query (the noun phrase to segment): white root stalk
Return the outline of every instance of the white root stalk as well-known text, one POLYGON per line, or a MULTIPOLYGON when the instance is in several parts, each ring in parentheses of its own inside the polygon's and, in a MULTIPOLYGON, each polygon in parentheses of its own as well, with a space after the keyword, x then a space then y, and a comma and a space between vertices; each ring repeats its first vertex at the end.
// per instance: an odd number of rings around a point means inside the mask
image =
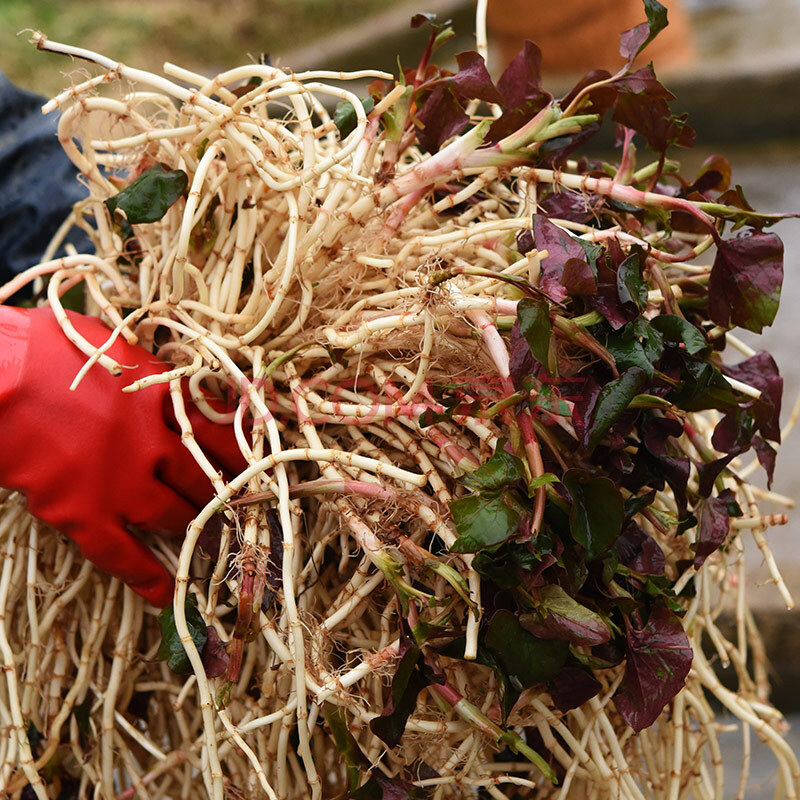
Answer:
MULTIPOLYGON (((134 393, 167 382, 183 444, 206 475, 210 499, 181 540, 147 539, 177 580, 172 612, 192 673, 178 676, 156 658, 161 638, 156 610, 81 559, 73 545, 29 516, 19 494, 0 492, 0 654, 4 668, 0 697, 0 795, 17 798, 28 784, 39 800, 49 797, 42 773, 57 762, 83 795, 224 800, 253 796, 292 800, 341 796, 347 788, 347 759, 333 745, 326 710, 343 711, 349 733, 382 775, 411 782, 437 799, 474 797, 480 788, 493 797, 664 800, 726 798, 715 700, 731 713, 742 732, 742 787, 747 781, 752 732, 769 746, 780 777, 777 797, 798 798, 800 767, 784 737, 785 721, 768 702, 764 651, 748 603, 742 533, 752 535, 782 600, 792 602, 767 541, 772 527, 785 524, 792 500, 746 483, 754 467, 734 461, 722 477, 745 514, 732 519, 725 548, 693 568, 692 531, 676 538, 666 524, 678 507, 668 488, 637 521, 665 550, 668 574, 679 592, 687 587, 683 623, 696 657, 685 686, 652 727, 636 734, 625 725, 612 699, 624 678, 623 666, 596 671, 602 691, 583 706, 562 713, 542 687, 525 690, 509 716, 507 730, 536 729, 559 772, 556 787, 519 754, 512 763, 495 760, 502 688, 481 660, 481 580, 471 554, 447 553, 458 537, 447 505, 465 493, 461 477, 486 461, 507 434, 516 403, 506 332, 518 316, 520 279, 537 286, 547 250, 518 253, 515 237, 528 231, 543 185, 657 206, 660 196, 578 173, 573 161, 559 171, 485 163, 484 120, 428 158, 414 145, 398 155, 392 176, 378 175, 388 148, 381 116, 402 107, 407 89, 397 85, 367 114, 355 92, 329 82, 392 77, 375 71, 297 73, 257 63, 237 67, 210 79, 168 63, 161 77, 35 34, 39 48, 90 61, 104 71, 53 98, 43 110, 60 110, 59 137, 92 193, 57 232, 59 243, 76 223, 91 235, 97 255, 73 254, 32 267, 0 289, 0 302, 36 280, 66 336, 88 359, 74 385, 92 368, 125 373, 105 352, 120 335, 159 353, 170 369, 119 388, 134 393), (421 621, 456 628, 466 645, 459 662, 424 648, 465 703, 456 712, 431 688, 420 693, 399 746, 388 749, 370 725, 386 704, 387 686, 406 644, 398 631, 421 621), (157 222, 133 225, 135 252, 123 250, 121 219, 111 219, 104 202, 125 181, 158 162, 187 173, 190 189, 157 222), (237 476, 223 475, 192 429, 181 380, 200 412, 229 426, 247 465, 237 476), (186 618, 189 595, 228 653, 242 647, 238 674, 214 674, 208 652, 199 650, 186 618), (96 348, 75 332, 61 298, 78 284, 114 332, 96 348), (444 415, 438 387, 456 384, 470 397, 492 397, 501 407, 444 415), (342 138, 324 103, 331 99, 352 103, 355 127, 342 138), (722 687, 704 651, 731 665, 736 689, 722 687), (237 601, 256 583, 261 587, 242 627, 237 601), (213 409, 206 393, 231 401, 225 413, 213 409), (446 417, 427 426, 419 415, 433 408, 446 417), (436 286, 429 278, 449 268, 453 275, 436 286)), ((576 439, 567 413, 515 418, 532 475, 541 475, 550 435, 576 439)), ((657 312, 684 296, 675 281, 708 273, 708 267, 651 248, 671 277, 647 292, 648 309, 657 312)), ((646 238, 565 221, 558 223, 587 240, 614 237, 622 249, 662 242, 664 230, 646 238)), ((709 454, 716 416, 692 414, 696 437, 678 444, 693 459, 709 454)), ((486 54, 485 0, 478 0, 478 51, 486 54)), ((519 143, 550 125, 544 117, 506 141, 519 143)), ((683 244, 699 256, 710 239, 688 234, 683 244)), ((732 389, 755 400, 759 389, 729 378, 732 389)), ((745 357, 753 351, 729 332, 726 339, 745 357)), ((785 434, 800 416, 799 401, 785 434)))

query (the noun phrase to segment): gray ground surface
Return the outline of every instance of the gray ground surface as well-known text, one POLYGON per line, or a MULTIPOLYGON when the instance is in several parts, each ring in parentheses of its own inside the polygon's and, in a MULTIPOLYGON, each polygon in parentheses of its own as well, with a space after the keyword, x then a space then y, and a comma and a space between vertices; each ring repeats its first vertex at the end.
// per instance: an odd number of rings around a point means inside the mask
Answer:
MULTIPOLYGON (((749 800, 772 800, 777 778, 777 770, 776 763, 768 746, 760 742, 757 737, 752 736, 749 774, 747 780, 745 797, 749 800)), ((743 760, 742 735, 739 729, 721 733, 720 740, 723 762, 725 789, 724 797, 729 798, 739 797, 738 790, 743 760)), ((786 740, 795 752, 800 752, 800 715, 792 715, 788 720, 790 727, 786 740)), ((719 722, 726 724, 724 716, 719 722)))

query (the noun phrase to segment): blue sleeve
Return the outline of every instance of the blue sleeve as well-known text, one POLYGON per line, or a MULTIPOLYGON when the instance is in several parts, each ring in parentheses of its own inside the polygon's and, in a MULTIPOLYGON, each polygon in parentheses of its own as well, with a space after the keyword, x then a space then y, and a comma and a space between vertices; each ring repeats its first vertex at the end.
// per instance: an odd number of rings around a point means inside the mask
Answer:
MULTIPOLYGON (((41 109, 44 99, 33 93, 18 89, 0 72, 0 285, 25 269, 38 263, 50 239, 69 212, 73 204, 87 195, 87 191, 77 180, 77 170, 64 153, 57 139, 57 114, 43 115, 41 109)), ((82 231, 73 229, 68 239, 80 250, 88 248, 88 239, 82 231)))

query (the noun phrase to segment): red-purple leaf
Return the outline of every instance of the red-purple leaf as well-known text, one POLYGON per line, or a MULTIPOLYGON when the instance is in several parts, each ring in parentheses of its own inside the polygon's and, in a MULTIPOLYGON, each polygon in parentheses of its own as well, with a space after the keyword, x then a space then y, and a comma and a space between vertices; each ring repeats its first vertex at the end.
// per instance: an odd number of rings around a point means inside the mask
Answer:
POLYGON ((620 46, 619 51, 622 56, 632 62, 636 55, 644 45, 649 33, 649 24, 644 22, 622 33, 620 37, 620 46))
POLYGON ((743 452, 751 439, 751 424, 747 412, 738 407, 725 415, 717 424, 712 435, 711 442, 714 449, 720 452, 729 453, 735 451, 739 453, 743 452))
POLYGON ((504 114, 491 125, 486 141, 495 142, 517 130, 550 102, 552 96, 541 88, 541 53, 538 47, 529 41, 525 41, 524 46, 502 74, 497 84, 497 89, 502 99, 501 104, 504 114))
POLYGON ((605 258, 599 258, 596 263, 597 277, 597 295, 588 298, 589 305, 602 313, 605 318, 614 330, 618 330, 639 314, 634 305, 625 306, 620 300, 620 296, 618 292, 618 273, 613 270, 605 258))
POLYGON ((762 351, 734 366, 725 366, 725 373, 735 379, 751 385, 761 392, 761 396, 752 402, 751 413, 758 429, 766 439, 780 443, 780 417, 783 388, 783 381, 776 363, 768 353, 762 351))
POLYGON ((563 713, 580 706, 598 694, 602 687, 592 674, 582 668, 567 666, 552 680, 547 683, 547 690, 557 709, 563 713))
POLYGON ((261 609, 266 613, 269 609, 276 593, 282 590, 283 535, 282 529, 276 509, 271 507, 267 510, 266 518, 270 534, 270 546, 265 586, 262 600, 261 609))
POLYGON ((620 93, 613 117, 614 121, 634 129, 643 136, 650 147, 657 153, 664 153, 671 144, 686 148, 694 147, 695 131, 687 124, 688 114, 679 116, 673 115, 665 101, 627 93, 620 93))
MULTIPOLYGON (((553 192, 544 196, 539 202, 540 211, 547 217, 552 217, 585 224, 593 216, 593 208, 589 197, 582 194, 575 194, 571 192, 553 192)), ((533 246, 533 241, 531 237, 531 249, 533 246)))
POLYGON ((533 218, 533 230, 535 245, 538 250, 548 250, 548 257, 541 260, 541 269, 540 288, 551 298, 556 301, 564 300, 567 296, 567 291, 562 282, 562 277, 566 263, 570 259, 586 260, 586 252, 582 245, 572 236, 551 222, 544 215, 536 214, 533 218))
POLYGON ((592 646, 602 644, 611 638, 612 632, 600 616, 575 600, 558 585, 549 585, 538 589, 539 601, 536 614, 522 614, 519 619, 523 627, 538 635, 539 626, 543 626, 550 636, 565 640, 577 645, 592 646), (528 623, 533 623, 531 628, 528 623))
POLYGON ((698 493, 702 498, 708 498, 713 490, 716 479, 732 460, 746 449, 743 445, 734 449, 725 456, 715 460, 701 464, 698 468, 698 493))
POLYGON ((423 125, 417 132, 417 137, 421 146, 431 153, 437 152, 444 141, 457 134, 465 127, 469 120, 463 108, 449 84, 436 86, 415 117, 423 125))
POLYGON ((526 229, 519 232, 516 237, 516 244, 518 252, 523 255, 531 251, 534 247, 534 242, 532 230, 526 229))
POLYGON ((492 81, 483 58, 476 51, 467 51, 457 54, 456 59, 459 68, 457 73, 452 77, 451 82, 457 94, 466 99, 479 99, 489 103, 502 103, 502 97, 492 81))
POLYGON ((651 537, 637 524, 629 519, 616 543, 616 548, 622 564, 637 572, 648 575, 663 575, 666 561, 664 554, 657 542, 651 537))
POLYGON ((665 707, 682 688, 692 663, 692 649, 680 620, 675 614, 663 607, 658 606, 653 609, 646 625, 640 629, 634 627, 632 623, 627 623, 627 636, 628 648, 625 675, 619 690, 614 699, 617 708, 626 723, 637 732, 652 725, 665 707))
POLYGON ((518 318, 513 325, 509 342, 509 359, 510 375, 515 388, 518 392, 524 388, 524 382, 538 372, 541 366, 534 357, 526 340, 521 331, 518 318))
POLYGON ((752 444, 756 452, 759 463, 763 468, 767 475, 767 483, 768 489, 772 489, 772 485, 777 454, 775 449, 766 442, 760 436, 754 436, 752 440, 752 444))
MULTIPOLYGON (((617 95, 617 90, 613 85, 604 84, 590 91, 582 98, 580 109, 582 113, 596 113, 602 116, 612 107, 617 95)), ((611 74, 605 70, 593 70, 582 77, 562 100, 558 103, 562 109, 567 109, 580 92, 588 87, 611 78, 611 74)))
POLYGON ((207 639, 201 654, 201 658, 208 678, 218 677, 222 675, 227 671, 230 659, 225 643, 222 642, 216 630, 211 626, 207 626, 207 639))
POLYGON ((667 102, 675 98, 656 78, 651 64, 633 73, 630 73, 616 80, 612 84, 618 91, 613 117, 614 121, 641 134, 654 151, 662 154, 672 143, 684 147, 692 147, 694 143, 694 130, 686 124, 687 115, 677 116, 673 115, 667 102))
POLYGON ((400 778, 391 778, 382 773, 377 767, 371 774, 369 780, 360 787, 346 796, 350 800, 423 800, 428 797, 426 791, 400 778))
POLYGON ((709 280, 708 295, 708 310, 710 318, 720 326, 736 325, 758 333, 766 326, 771 325, 777 313, 783 278, 783 245, 778 235, 751 230, 727 241, 717 237, 717 253, 709 280))
POLYGON ((712 191, 725 192, 729 187, 732 173, 729 161, 721 155, 711 155, 704 161, 692 186, 687 190, 687 194, 693 191, 705 194, 712 191))
POLYGON ((657 474, 670 485, 675 497, 679 518, 686 516, 687 504, 686 488, 690 472, 690 463, 688 457, 671 454, 669 446, 669 438, 682 436, 683 430, 681 423, 673 419, 649 417, 643 421, 641 428, 642 441, 657 474))
POLYGON ((597 280, 589 264, 583 258, 569 258, 564 264, 563 271, 561 277, 561 282, 568 295, 589 295, 596 294, 597 290, 597 280))
POLYGON ((530 41, 526 40, 521 50, 508 65, 498 81, 497 88, 506 107, 513 108, 537 96, 541 88, 541 67, 542 57, 540 49, 530 41))
POLYGON ((695 507, 694 514, 697 520, 697 535, 694 564, 695 568, 701 567, 707 557, 717 550, 723 543, 729 531, 731 510, 735 513, 738 508, 731 490, 726 489, 717 496, 701 500, 695 507))
POLYGON ((656 77, 652 63, 636 71, 628 73, 614 80, 610 85, 623 92, 642 96, 652 100, 659 100, 670 101, 676 98, 656 77))
POLYGON ((198 538, 198 545, 209 555, 213 558, 218 558, 220 550, 220 540, 225 519, 222 514, 215 514, 206 523, 198 538))
POLYGON ((643 49, 668 25, 667 10, 658 0, 644 0, 645 12, 648 20, 621 35, 619 52, 630 64, 643 49))
POLYGON ((440 32, 450 25, 451 21, 450 18, 441 22, 437 22, 437 14, 421 12, 415 14, 411 17, 410 26, 413 29, 421 27, 427 23, 436 34, 440 32))

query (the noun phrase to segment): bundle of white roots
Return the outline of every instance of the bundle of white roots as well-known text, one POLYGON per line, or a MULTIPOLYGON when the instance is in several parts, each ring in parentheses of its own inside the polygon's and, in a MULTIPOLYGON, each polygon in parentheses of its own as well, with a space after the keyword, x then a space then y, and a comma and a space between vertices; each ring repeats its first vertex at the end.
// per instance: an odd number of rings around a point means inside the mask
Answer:
MULTIPOLYGON (((564 777, 554 786, 526 759, 499 761, 489 720, 498 719, 499 689, 492 671, 475 663, 481 605, 480 583, 469 556, 447 553, 456 536, 447 503, 464 492, 456 479, 489 458, 503 432, 499 415, 459 416, 420 427, 428 385, 509 376, 506 340, 497 331, 513 322, 518 294, 489 273, 538 280, 540 253, 506 246, 530 226, 540 184, 566 191, 608 192, 610 181, 588 184, 572 161, 561 171, 481 165, 474 155, 481 140, 469 131, 432 158, 413 146, 403 152, 390 179, 376 180, 386 149, 378 118, 404 91, 390 91, 368 117, 346 81, 391 77, 373 71, 345 74, 317 70, 299 74, 253 63, 208 79, 168 63, 162 77, 36 36, 40 48, 87 58, 103 71, 49 101, 44 112, 60 110, 59 139, 91 190, 50 245, 52 255, 72 224, 87 231, 97 252, 46 260, 2 288, 1 301, 29 282, 38 283, 72 341, 86 352, 89 368, 119 371, 119 366, 72 331, 59 298, 82 283, 89 313, 100 316, 125 339, 152 347, 172 370, 124 389, 147 392, 147 384, 169 380, 184 441, 208 476, 210 501, 180 540, 147 540, 176 579, 175 621, 193 671, 179 676, 155 658, 161 638, 155 610, 125 586, 93 568, 70 541, 33 520, 19 494, 0 494, 0 654, 0 794, 55 799, 68 774, 79 783, 78 798, 331 798, 347 791, 347 768, 323 718, 337 708, 365 756, 386 776, 400 776, 432 798, 719 798, 745 795, 751 748, 761 740, 775 756, 778 797, 797 798, 800 765, 786 741, 784 717, 770 704, 764 650, 747 601, 744 539, 751 536, 787 606, 792 604, 764 538, 768 526, 784 523, 789 500, 746 483, 756 464, 733 461, 738 481, 724 477, 745 514, 733 520, 729 541, 698 570, 691 566, 691 534, 681 537, 643 517, 640 524, 663 546, 670 580, 697 587, 681 618, 695 653, 687 683, 652 727, 634 734, 609 701, 622 678, 623 666, 598 672, 602 692, 579 708, 561 714, 543 688, 526 689, 507 722, 512 729, 535 728, 564 777), (402 611, 394 586, 412 588, 420 575, 433 592, 432 606, 466 630, 465 660, 446 663, 447 678, 474 711, 448 707, 423 690, 399 746, 389 750, 368 725, 383 709, 398 650, 402 611), (271 552, 269 508, 276 509, 282 537, 281 586, 272 605, 256 610, 237 679, 209 678, 185 622, 187 594, 224 644, 236 638, 236 603, 244 580, 265 575, 271 552), (119 190, 113 175, 136 175, 156 163, 188 173, 190 190, 157 222, 132 226, 141 258, 134 269, 103 202, 119 190), (214 418, 201 389, 237 399, 230 419, 249 468, 226 484, 193 439, 180 388, 183 379, 206 414, 214 418), (719 734, 737 725, 742 747, 740 778, 724 786, 719 734), (327 109, 332 101, 350 100, 356 112, 355 129, 342 138, 327 109), (211 557, 197 541, 212 520, 218 520, 219 556, 211 557), (433 287, 427 277, 442 266, 479 268, 433 287), (431 187, 458 180, 466 187, 437 201, 431 187), (716 666, 729 664, 727 688, 717 679, 716 666), (442 545, 435 555, 423 546, 433 534, 442 545), (421 759, 431 769, 413 773, 421 759)), ((689 414, 698 436, 679 443, 692 458, 710 445, 716 412, 689 414)), ((674 260, 662 264, 669 282, 711 266, 674 260)), ((658 493, 654 508, 674 516, 675 500, 668 489, 658 493)), ((564 221, 563 226, 591 241, 594 229, 564 221)), ((654 309, 664 301, 659 288, 647 298, 654 309)), ((704 242, 685 239, 700 254, 704 242)))

